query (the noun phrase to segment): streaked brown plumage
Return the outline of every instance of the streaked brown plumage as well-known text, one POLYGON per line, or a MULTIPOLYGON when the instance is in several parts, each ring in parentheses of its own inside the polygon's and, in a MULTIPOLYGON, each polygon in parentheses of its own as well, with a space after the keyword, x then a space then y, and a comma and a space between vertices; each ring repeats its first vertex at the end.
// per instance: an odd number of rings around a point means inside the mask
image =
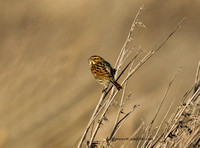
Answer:
POLYGON ((91 70, 91 71, 93 75, 97 81, 98 82, 104 86, 104 90, 102 91, 105 91, 110 83, 110 82, 115 85, 115 87, 119 90, 123 88, 118 84, 114 78, 115 71, 110 64, 101 57, 96 55, 89 57, 89 63, 91 70))

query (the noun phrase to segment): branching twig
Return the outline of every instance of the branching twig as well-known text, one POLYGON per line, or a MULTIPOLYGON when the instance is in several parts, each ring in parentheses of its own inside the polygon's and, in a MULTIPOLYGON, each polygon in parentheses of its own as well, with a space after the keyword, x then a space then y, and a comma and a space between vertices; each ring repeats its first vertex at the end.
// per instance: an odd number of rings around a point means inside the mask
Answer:
MULTIPOLYGON (((127 84, 128 80, 125 85, 123 90, 121 99, 120 106, 118 110, 118 111, 114 125, 113 129, 117 123, 119 119, 120 114, 122 110, 122 108, 124 104, 124 99, 125 93, 127 86, 127 84)), ((134 58, 133 59, 132 61, 131 59, 131 65, 129 70, 129 74, 131 70, 134 62, 137 57, 141 51, 140 49, 136 54, 134 58)))
MULTIPOLYGON (((113 137, 117 132, 119 128, 118 128, 120 123, 126 119, 127 119, 127 117, 140 105, 135 105, 132 110, 133 111, 128 112, 121 120, 119 120, 112 131, 110 136, 108 140, 111 140, 113 137)), ((121 123, 121 125, 122 125, 122 124, 121 123)))
POLYGON ((169 34, 162 44, 158 46, 159 47, 155 50, 150 51, 138 64, 131 72, 124 80, 122 83, 122 84, 126 82, 138 69, 156 53, 161 49, 168 40, 177 30, 178 29, 180 28, 181 24, 184 20, 186 18, 183 18, 179 23, 175 29, 169 34))
POLYGON ((129 32, 126 40, 122 48, 122 50, 121 50, 117 60, 115 64, 114 68, 117 68, 117 65, 121 66, 118 64, 121 63, 120 60, 122 61, 122 57, 121 59, 122 55, 122 53, 123 55, 125 50, 126 50, 128 44, 131 40, 132 34, 134 30, 136 21, 137 21, 137 19, 143 9, 143 5, 142 8, 141 6, 135 17, 131 26, 131 28, 129 32))

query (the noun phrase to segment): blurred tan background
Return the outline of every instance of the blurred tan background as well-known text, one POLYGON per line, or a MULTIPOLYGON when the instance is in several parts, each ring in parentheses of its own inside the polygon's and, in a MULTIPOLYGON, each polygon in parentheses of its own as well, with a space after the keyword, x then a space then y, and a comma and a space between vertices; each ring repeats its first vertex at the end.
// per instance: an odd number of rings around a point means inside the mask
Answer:
MULTIPOLYGON (((160 51, 134 75, 129 83, 128 92, 132 90, 132 96, 124 110, 128 112, 134 104, 140 104, 140 106, 127 121, 121 130, 118 137, 129 137, 144 119, 145 125, 149 124, 160 102, 168 83, 171 79, 178 68, 183 67, 174 84, 171 90, 155 125, 158 124, 168 107, 174 97, 177 97, 174 108, 183 94, 193 85, 197 64, 200 59, 200 2, 196 0, 185 1, 179 0, 162 1, 158 0, 140 0, 135 1, 129 0, 101 1, 79 0, 63 0, 59 1, 49 0, 36 1, 32 0, 27 1, 23 0, 19 1, 15 0, 1 0, 0 3, 0 147, 11 148, 52 148, 75 147, 83 132, 101 94, 102 87, 93 79, 88 66, 87 59, 92 55, 97 54, 102 56, 114 65, 135 16, 140 6, 144 5, 144 9, 139 19, 146 25, 147 29, 138 29, 134 34, 134 38, 133 45, 136 49, 140 46, 147 52, 156 48, 173 29, 182 18, 187 17, 182 26, 160 51)), ((97 140, 102 137, 106 138, 110 132, 115 114, 116 108, 112 107, 107 116, 110 120, 103 127, 97 136, 97 140)))

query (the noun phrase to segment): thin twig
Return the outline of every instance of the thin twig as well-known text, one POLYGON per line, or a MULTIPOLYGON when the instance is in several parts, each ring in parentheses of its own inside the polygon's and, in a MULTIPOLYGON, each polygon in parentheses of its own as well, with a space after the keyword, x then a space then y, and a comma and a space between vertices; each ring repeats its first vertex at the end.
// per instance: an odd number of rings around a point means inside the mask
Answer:
MULTIPOLYGON (((151 139, 154 140, 155 139, 158 134, 158 133, 166 118, 168 114, 171 109, 172 105, 174 104, 175 98, 174 98, 167 111, 159 126, 153 138, 151 139)), ((152 143, 149 143, 151 144, 147 147, 151 147, 152 143)), ((155 142, 154 143, 153 145, 154 145, 159 141, 157 141, 155 142)))
MULTIPOLYGON (((137 135, 139 131, 143 128, 144 124, 145 123, 141 124, 140 125, 136 130, 137 131, 133 131, 135 132, 128 138, 130 139, 136 135, 136 133, 137 135)), ((129 141, 128 148, 129 146, 129 145, 134 141, 129 141)))
POLYGON ((131 28, 129 32, 126 40, 121 50, 117 60, 114 67, 115 69, 117 67, 118 63, 122 63, 118 61, 122 60, 121 55, 122 57, 123 52, 126 50, 127 46, 131 39, 133 31, 134 31, 135 24, 138 17, 143 9, 143 5, 142 8, 141 6, 135 17, 131 26, 131 28))
POLYGON ((126 82, 140 67, 147 61, 156 53, 161 49, 168 40, 180 27, 185 18, 183 18, 179 23, 175 29, 169 34, 162 44, 158 46, 158 48, 149 52, 138 64, 131 72, 125 79, 122 83, 122 84, 126 82))
POLYGON ((105 91, 101 96, 101 97, 92 115, 89 122, 88 123, 88 124, 84 132, 83 136, 82 136, 80 141, 78 145, 78 148, 81 148, 82 144, 85 139, 91 125, 94 121, 94 118, 100 107, 104 99, 105 93, 105 91))
MULTIPOLYGON (((197 67, 196 77, 195 78, 195 83, 194 92, 193 93, 197 92, 196 91, 200 86, 200 77, 199 79, 200 75, 200 60, 197 67)), ((195 103, 197 99, 199 96, 199 94, 194 100, 193 102, 195 103)), ((197 103, 196 102, 196 104, 197 104, 197 103)))
MULTIPOLYGON (((121 101, 120 104, 116 118, 112 132, 113 131, 114 131, 115 128, 118 122, 120 117, 120 113, 121 113, 124 100, 125 92, 127 87, 127 83, 126 83, 123 90, 122 95, 121 101)), ((111 135, 112 135, 112 134, 111 133, 111 135)), ((110 137, 111 137, 111 136, 110 135, 110 137)))
POLYGON ((200 72, 200 60, 197 67, 196 77, 195 78, 195 82, 196 84, 199 80, 200 72))
MULTIPOLYGON (((123 121, 126 121, 124 120, 128 118, 127 117, 140 105, 135 105, 131 111, 126 114, 123 118, 118 121, 113 130, 111 133, 110 138, 109 136, 109 140, 111 140, 115 134, 116 134, 120 127, 118 129, 119 124, 123 121)), ((120 125, 121 126, 123 123, 120 125)))
MULTIPOLYGON (((113 129, 114 129, 119 119, 121 111, 122 111, 122 108, 124 104, 124 98, 127 86, 128 82, 127 84, 128 80, 124 86, 124 89, 123 90, 121 99, 120 103, 120 107, 119 107, 118 111, 114 125, 113 129)), ((133 59, 132 61, 131 59, 131 65, 128 73, 131 71, 133 64, 135 60, 141 51, 140 49, 136 54, 134 58, 133 59)))
MULTIPOLYGON (((177 75, 180 70, 179 68, 178 70, 170 82, 165 92, 161 102, 152 120, 148 128, 146 129, 148 129, 146 139, 150 138, 149 137, 150 132, 154 122, 155 122, 155 120, 164 102, 168 93, 170 88, 171 88, 171 86, 173 83, 177 75)), ((146 147, 148 143, 146 142, 150 142, 146 140, 143 145, 143 148, 145 144, 145 148, 146 147)))
MULTIPOLYGON (((141 138, 143 138, 143 137, 145 133, 144 125, 144 121, 142 120, 143 129, 142 132, 141 138)), ((142 139, 138 142, 138 143, 136 148, 139 148, 140 144, 142 141, 142 139)))

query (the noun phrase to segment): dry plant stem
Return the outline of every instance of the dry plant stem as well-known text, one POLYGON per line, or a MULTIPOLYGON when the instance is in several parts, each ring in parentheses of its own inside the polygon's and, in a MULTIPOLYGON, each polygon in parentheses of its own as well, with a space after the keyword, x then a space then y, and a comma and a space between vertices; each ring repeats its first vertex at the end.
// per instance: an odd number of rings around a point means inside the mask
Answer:
MULTIPOLYGON (((172 35, 176 32, 178 28, 180 28, 181 23, 183 22, 184 18, 183 18, 177 26, 167 37, 164 41, 156 50, 152 51, 149 52, 139 63, 128 75, 123 81, 121 85, 122 86, 136 71, 149 59, 156 53, 159 51, 172 35)), ((96 135, 103 120, 103 118, 105 115, 112 101, 118 92, 119 91, 116 91, 106 106, 104 111, 101 116, 94 131, 93 135, 90 140, 89 145, 90 148, 91 146, 91 145, 96 135)))
MULTIPOLYGON (((143 50, 139 50, 136 54, 126 66, 119 75, 116 79, 117 82, 118 80, 127 69, 131 63, 133 63, 138 56, 142 51, 143 50)), ((110 95, 109 99, 112 97, 114 92, 114 88, 113 88, 110 95)), ((125 57, 123 61, 124 62, 128 57, 125 57)), ((124 63, 119 63, 119 65, 122 65, 124 63)), ((110 91, 109 89, 108 93, 110 91)), ((130 52, 131 54, 131 51, 130 52)), ((123 54, 123 56, 124 56, 124 55, 123 54)), ((132 66, 131 67, 132 69, 132 66)), ((117 73, 117 72, 116 71, 116 73, 117 73)), ((116 77, 116 74, 115 75, 116 77)), ((112 88, 112 87, 111 86, 111 88, 112 88)))
POLYGON ((182 145, 184 147, 188 147, 190 143, 191 144, 193 141, 192 139, 196 139, 194 138, 196 134, 197 135, 199 132, 200 134, 200 128, 199 124, 197 130, 194 131, 190 136, 190 138, 189 138, 185 141, 184 142, 182 145))
MULTIPOLYGON (((129 139, 133 137, 137 134, 138 134, 138 132, 142 129, 144 125, 142 123, 137 129, 129 138, 129 139)), ((129 146, 129 145, 134 141, 129 141, 128 148, 129 146)), ((126 144, 128 142, 127 140, 126 144)))
POLYGON ((195 84, 196 83, 199 81, 200 69, 200 60, 198 64, 195 80, 195 84))
POLYGON ((179 111, 181 106, 183 106, 183 103, 185 102, 183 102, 188 96, 191 92, 194 87, 194 85, 189 91, 184 94, 186 95, 184 95, 179 103, 178 108, 177 106, 176 112, 175 110, 168 121, 168 125, 169 125, 159 137, 158 137, 156 141, 153 145, 152 147, 156 145, 155 144, 164 136, 167 135, 168 131, 171 130, 171 126, 170 125, 174 125, 174 124, 176 120, 177 119, 175 119, 179 111))
MULTIPOLYGON (((131 28, 129 32, 126 40, 121 50, 117 60, 114 67, 116 69, 115 80, 117 75, 118 75, 118 71, 119 71, 121 66, 124 62, 128 56, 128 55, 124 58, 125 55, 127 51, 126 51, 128 43, 131 41, 131 38, 136 25, 135 26, 138 17, 139 17, 140 14, 143 8, 143 5, 138 11, 135 17, 131 26, 131 28)), ((111 92, 110 97, 111 99, 111 95, 112 96, 114 92, 114 87, 111 92)), ((130 52, 129 55, 131 52, 130 50, 130 52)))
MULTIPOLYGON (((103 93, 98 104, 97 105, 93 114, 90 120, 84 133, 79 144, 78 148, 80 148, 84 140, 91 125, 95 119, 97 115, 100 111, 105 105, 101 106, 102 103, 104 99, 113 87, 112 85, 111 88, 105 93, 103 93)), ((139 51, 137 55, 136 53, 136 57, 135 55, 132 59, 126 66, 122 71, 116 80, 118 80, 127 69, 129 66, 139 54, 139 51)), ((115 93, 115 95, 110 95, 110 97, 113 96, 114 96, 118 93, 115 93)), ((113 98, 115 97, 111 97, 113 98)))
MULTIPOLYGON (((200 86, 200 78, 199 80, 200 72, 199 74, 200 70, 200 60, 197 67, 196 78, 195 76, 195 81, 194 94, 195 92, 200 86)), ((196 106, 197 106, 200 101, 200 99, 196 99, 200 96, 199 94, 194 100, 195 101, 193 101, 196 106)), ((193 108, 192 114, 195 112, 196 108, 193 108)))
MULTIPOLYGON (((143 128, 141 137, 143 137, 145 133, 144 125, 144 121, 142 119, 143 128)), ((138 143, 136 148, 139 148, 140 144, 142 140, 141 139, 138 143)))
MULTIPOLYGON (((198 94, 200 92, 200 88, 194 93, 196 94, 193 94, 191 98, 187 101, 186 105, 181 108, 177 114, 174 119, 175 121, 179 121, 178 120, 182 114, 183 112, 186 108, 191 102, 198 94)), ((174 130, 172 129, 174 129, 176 125, 174 123, 172 126, 168 131, 164 138, 164 140, 166 140, 170 132, 174 130)))
POLYGON ((141 12, 143 8, 143 6, 141 7, 140 8, 135 17, 132 24, 131 28, 129 32, 126 40, 121 50, 117 60, 114 67, 115 69, 119 63, 122 63, 120 62, 119 61, 121 60, 122 62, 122 56, 123 52, 126 50, 127 46, 131 39, 133 31, 134 31, 135 24, 137 19, 141 12))
MULTIPOLYGON (((127 81, 126 83, 123 90, 122 95, 122 96, 119 109, 118 110, 117 116, 115 121, 114 126, 112 131, 114 131, 115 128, 119 120, 120 114, 121 113, 124 100, 125 93, 127 85, 127 81)), ((111 139, 111 136, 110 137, 111 139)))
POLYGON ((112 139, 117 133, 121 127, 123 125, 126 119, 131 115, 132 112, 135 110, 139 105, 136 105, 133 107, 133 110, 126 114, 121 120, 118 121, 118 123, 116 124, 115 129, 113 130, 113 133, 111 134, 111 138, 110 139, 112 139), (122 123, 121 123, 122 122, 122 123), (121 123, 121 124, 120 123, 121 123))
MULTIPOLYGON (((125 94, 128 82, 128 80, 125 84, 122 94, 120 105, 119 109, 118 110, 118 111, 114 125, 113 129, 113 131, 115 127, 119 120, 120 114, 121 113, 124 101, 125 94)), ((130 72, 130 71, 132 68, 134 62, 137 57, 141 51, 142 50, 139 50, 136 55, 134 59, 131 63, 130 69, 129 70, 129 74, 130 72)))
POLYGON ((190 88, 190 90, 185 93, 180 102, 180 105, 183 105, 184 103, 184 102, 189 95, 192 91, 194 89, 195 85, 192 85, 194 86, 190 88))
MULTIPOLYGON (((90 139, 89 147, 91 147, 92 141, 93 143, 94 137, 95 137, 98 130, 103 120, 103 118, 105 115, 112 101, 118 92, 119 91, 116 91, 109 100, 110 100, 105 108, 105 110, 101 117, 100 118, 100 119, 97 125, 91 138, 90 139)), ((124 72, 133 61, 136 57, 137 57, 138 53, 127 65, 118 77, 117 80, 119 79, 119 78, 124 72)))
POLYGON ((180 28, 181 24, 184 20, 186 18, 183 18, 179 23, 175 29, 171 32, 160 46, 155 50, 150 51, 139 63, 130 73, 124 80, 122 84, 128 80, 142 65, 156 53, 159 51, 168 40, 177 30, 178 29, 180 28))
POLYGON ((132 50, 130 50, 127 54, 123 59, 123 60, 120 65, 119 68, 120 69, 124 62, 125 62, 132 52, 132 50))
POLYGON ((91 117, 89 122, 87 126, 81 139, 79 143, 78 148, 81 148, 82 144, 85 139, 88 132, 92 123, 94 122, 94 118, 100 107, 103 101, 105 95, 105 91, 101 96, 101 97, 96 107, 94 113, 93 111, 92 117, 91 117))
MULTIPOLYGON (((82 136, 78 146, 78 148, 81 148, 83 141, 84 141, 89 130, 91 125, 94 121, 100 111, 105 105, 105 103, 102 107, 101 105, 103 101, 113 87, 112 85, 107 92, 103 92, 97 105, 90 119, 90 121, 89 121, 87 126, 85 130, 83 135, 82 136)), ((117 79, 118 80, 128 67, 129 66, 131 62, 127 64, 127 65, 120 74, 117 79)), ((133 60, 135 57, 132 59, 133 60)))
MULTIPOLYGON (((118 76, 116 80, 118 80, 127 69, 131 63, 133 63, 135 59, 136 59, 139 54, 140 52, 141 54, 141 50, 137 52, 137 53, 126 66, 122 71, 119 76, 118 76)), ((96 111, 95 109, 96 113, 96 115, 92 118, 95 119, 98 114, 102 109, 105 105, 107 102, 107 100, 104 104, 104 105, 100 106, 102 105, 100 105, 98 110, 96 111)), ((103 97, 103 100, 102 100, 102 97, 101 95, 100 101, 101 99, 102 101, 100 102, 103 102, 104 99, 113 87, 112 85, 108 91, 107 91, 103 97)), ((99 106, 99 103, 98 104, 99 106)))
POLYGON ((94 117, 95 120, 97 116, 100 112, 105 106, 108 102, 110 100, 106 100, 103 105, 102 104, 98 111, 94 117))
MULTIPOLYGON (((175 98, 174 98, 167 111, 159 126, 153 138, 151 139, 154 140, 155 139, 158 134, 158 133, 166 118, 168 114, 171 109, 172 105, 174 104, 175 98)), ((146 147, 151 147, 152 143, 151 143, 146 147)), ((159 141, 155 142, 154 143, 153 145, 154 145, 159 141)), ((152 147, 153 147, 153 146, 152 145, 152 147)))
POLYGON ((195 144, 194 145, 195 148, 197 147, 197 146, 200 142, 200 135, 199 133, 199 138, 195 144))
POLYGON ((91 147, 91 145, 96 135, 99 128, 100 128, 100 124, 101 125, 105 115, 108 110, 109 107, 112 101, 118 92, 118 90, 117 90, 109 101, 106 105, 104 111, 101 116, 100 119, 99 119, 95 129, 91 138, 90 137, 89 147, 91 147))
MULTIPOLYGON (((133 62, 138 56, 141 52, 141 50, 136 53, 136 54, 126 66, 122 71, 119 76, 118 76, 116 80, 118 80, 127 69, 130 65, 132 62, 133 64, 133 62)), ((130 74, 130 69, 129 72, 130 74)))
POLYGON ((120 128, 123 124, 124 122, 128 117, 129 115, 130 117, 130 114, 140 105, 135 105, 132 110, 133 111, 128 112, 122 119, 118 121, 113 130, 111 134, 109 139, 107 140, 111 140, 116 134, 120 128), (119 123, 123 122, 122 123, 122 124, 119 123), (117 129, 117 127, 118 127, 118 128, 117 129))
MULTIPOLYGON (((177 75, 180 70, 181 69, 179 69, 170 82, 165 92, 161 102, 158 108, 154 117, 153 118, 153 119, 150 124, 148 128, 147 126, 148 131, 147 129, 147 136, 144 138, 146 139, 150 138, 149 137, 150 132, 154 122, 163 104, 165 100, 170 88, 171 88, 171 86, 175 79, 177 75)), ((146 147, 149 141, 147 140, 145 140, 143 146, 141 147, 146 147)))
POLYGON ((183 106, 183 107, 179 112, 178 114, 177 112, 177 117, 176 115, 175 120, 179 119, 179 118, 183 112, 186 108, 198 94, 200 91, 200 87, 192 96, 187 102, 185 106, 183 106))
MULTIPOLYGON (((138 11, 135 17, 131 26, 131 28, 129 32, 126 40, 121 50, 117 60, 115 64, 114 68, 117 68, 115 77, 117 75, 119 70, 120 70, 120 68, 124 62, 128 57, 132 51, 131 50, 125 58, 124 57, 127 51, 126 50, 128 44, 131 40, 132 35, 136 25, 135 26, 138 17, 139 17, 140 14, 143 8, 143 5, 138 11)), ((112 89, 112 94, 111 92, 110 99, 113 94, 114 89, 112 89)), ((135 58, 137 57, 139 53, 138 51, 138 54, 136 54, 135 58)), ((126 66, 127 68, 129 64, 126 66)), ((130 63, 133 63, 131 62, 133 61, 129 62, 130 63)), ((134 58, 133 59, 134 61, 134 58)))
MULTIPOLYGON (((189 95, 193 89, 194 87, 196 85, 193 85, 193 87, 191 87, 189 91, 186 92, 179 103, 178 107, 179 106, 182 106, 183 105, 185 100, 189 95)), ((172 123, 174 120, 179 110, 178 111, 178 108, 176 112, 173 112, 173 113, 168 121, 168 124, 172 124, 172 123)), ((167 129, 167 131, 168 131, 168 130, 167 129)))
MULTIPOLYGON (((124 104, 124 99, 127 86, 128 82, 129 81, 127 81, 124 86, 123 92, 122 93, 122 97, 120 102, 120 106, 118 110, 118 111, 114 125, 113 129, 110 136, 109 140, 114 137, 124 122, 125 120, 123 122, 120 126, 119 128, 118 126, 120 122, 119 123, 119 118, 122 110, 122 108, 124 104)), ((131 61, 130 69, 129 70, 129 74, 133 66, 133 64, 135 61, 137 57, 141 51, 140 49, 136 54, 136 55, 133 59, 135 60, 131 61)), ((127 57, 126 57, 122 63, 124 62, 127 57)), ((122 121, 121 119, 120 121, 122 121)))
MULTIPOLYGON (((200 73, 200 60, 197 67, 197 70, 195 79, 195 83, 194 94, 195 92, 200 86, 200 81, 199 77, 200 73)), ((194 100, 193 102, 196 102, 197 98, 200 96, 199 94, 194 100)), ((196 104, 197 104, 198 103, 196 103, 196 104)))
POLYGON ((93 111, 92 117, 91 117, 89 122, 86 128, 86 130, 85 130, 83 135, 79 143, 78 148, 81 147, 82 144, 85 139, 86 136, 92 123, 94 123, 94 121, 96 117, 100 111, 105 105, 104 104, 101 108, 101 105, 104 99, 109 92, 111 89, 111 87, 108 91, 108 92, 103 92, 99 101, 96 107, 94 113, 93 111))
POLYGON ((94 122, 92 122, 91 127, 90 138, 92 135, 94 126, 94 122))

